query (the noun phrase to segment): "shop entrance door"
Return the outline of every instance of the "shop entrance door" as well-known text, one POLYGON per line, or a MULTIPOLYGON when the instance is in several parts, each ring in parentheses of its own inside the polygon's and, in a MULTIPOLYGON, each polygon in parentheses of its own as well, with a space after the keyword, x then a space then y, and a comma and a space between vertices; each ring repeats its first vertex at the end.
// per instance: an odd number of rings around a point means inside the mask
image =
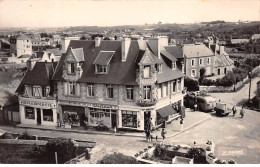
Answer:
POLYGON ((146 131, 149 126, 149 121, 151 116, 149 111, 145 111, 147 112, 144 112, 144 128, 146 131))
POLYGON ((111 113, 111 126, 112 128, 116 127, 116 122, 117 124, 116 119, 116 114, 111 113))
POLYGON ((37 124, 41 124, 41 111, 38 107, 37 110, 37 124))

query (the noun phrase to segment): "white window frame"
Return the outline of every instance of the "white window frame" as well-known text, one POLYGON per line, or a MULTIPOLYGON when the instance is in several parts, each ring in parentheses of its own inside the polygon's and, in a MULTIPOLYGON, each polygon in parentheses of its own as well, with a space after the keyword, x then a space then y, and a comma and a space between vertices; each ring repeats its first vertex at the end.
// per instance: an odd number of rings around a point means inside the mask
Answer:
POLYGON ((129 100, 133 100, 134 93, 134 89, 133 86, 126 86, 126 99, 129 100), (128 98, 129 97, 131 98, 128 98))
POLYGON ((107 72, 107 65, 102 65, 96 64, 96 73, 102 74, 106 74, 107 72))
POLYGON ((193 59, 191 59, 191 66, 195 66, 195 60, 193 59))
POLYGON ((76 83, 74 82, 70 82, 68 83, 69 85, 69 95, 76 95, 76 83), (72 93, 71 89, 75 89, 74 90, 72 93))
POLYGON ((151 100, 151 85, 145 85, 147 86, 143 86, 143 93, 144 91, 143 99, 146 100, 151 100), (148 97, 149 94, 149 99, 148 97))
POLYGON ((203 65, 203 59, 201 57, 199 60, 199 65, 203 65))
POLYGON ((113 85, 107 85, 107 98, 112 99, 114 98, 113 85), (110 96, 111 94, 112 96, 110 96), (112 93, 110 94, 110 93, 112 93), (110 92, 111 91, 111 92, 110 92))
POLYGON ((196 75, 196 70, 195 69, 191 69, 191 77, 195 77, 196 75), (193 76, 193 71, 195 71, 194 74, 193 76))
POLYGON ((144 66, 144 68, 143 71, 144 69, 143 74, 144 78, 149 78, 150 76, 151 66, 147 65, 149 66, 144 66))
POLYGON ((87 93, 88 97, 94 97, 95 96, 94 89, 94 84, 92 83, 88 83, 87 87, 88 95, 87 93))
POLYGON ((208 57, 207 60, 207 64, 210 65, 210 57, 208 57))

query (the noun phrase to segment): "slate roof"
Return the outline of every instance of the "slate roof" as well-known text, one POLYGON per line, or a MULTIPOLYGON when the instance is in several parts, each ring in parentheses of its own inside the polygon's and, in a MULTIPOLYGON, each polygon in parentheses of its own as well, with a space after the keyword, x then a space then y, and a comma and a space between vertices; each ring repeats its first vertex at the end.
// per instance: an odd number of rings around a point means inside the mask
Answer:
POLYGON ((31 38, 25 35, 21 35, 16 39, 19 40, 31 40, 31 38))
POLYGON ((101 51, 98 55, 94 62, 93 63, 93 64, 104 65, 108 65, 112 58, 115 53, 114 51, 101 51))
POLYGON ((167 46, 165 47, 164 47, 166 51, 172 55, 176 58, 183 58, 183 51, 181 47, 173 46, 167 46))
POLYGON ((158 83, 162 83, 168 81, 182 77, 183 77, 186 75, 184 74, 177 68, 174 70, 173 70, 166 65, 166 63, 163 63, 162 66, 162 72, 160 73, 158 73, 157 77, 157 81, 158 83))
POLYGON ((83 48, 79 48, 75 49, 72 49, 72 51, 74 54, 74 55, 79 62, 80 62, 84 61, 84 57, 83 48))
POLYGON ((170 60, 173 61, 177 61, 177 59, 171 54, 165 50, 162 50, 159 52, 170 60))
POLYGON ((214 52, 206 46, 204 45, 184 45, 183 48, 184 56, 187 58, 205 57, 210 56, 214 56, 214 52))
POLYGON ((33 55, 25 54, 18 57, 19 58, 29 58, 33 55))
POLYGON ((18 93, 22 93, 24 88, 24 85, 39 85, 46 86, 51 85, 51 79, 54 73, 57 64, 55 61, 54 63, 50 62, 36 62, 32 70, 28 70, 20 83, 16 91, 18 93))
MULTIPOLYGON (((93 40, 89 41, 72 40, 69 45, 69 48, 73 48, 73 50, 77 48, 82 48, 84 55, 84 60, 85 60, 82 64, 83 72, 81 78, 76 82, 83 82, 96 83, 109 84, 132 85, 139 85, 136 81, 136 72, 138 68, 138 64, 142 58, 146 51, 140 49, 138 41, 134 40, 131 41, 126 61, 124 62, 121 61, 121 41, 110 41, 102 40, 99 47, 95 47, 95 43, 93 40), (109 70, 107 74, 95 74, 95 67, 93 63, 99 55, 101 51, 114 51, 114 55, 110 62, 110 66, 109 70)), ((150 54, 157 63, 163 63, 163 72, 158 75, 158 82, 162 82, 184 76, 185 75, 178 70, 171 70, 165 63, 162 59, 158 59, 150 50, 150 54)), ((57 67, 56 71, 52 79, 58 81, 65 81, 62 77, 62 69, 64 65, 64 61, 69 51, 69 49, 66 54, 62 55, 57 67)), ((142 46, 146 46, 143 43, 142 46)))
POLYGON ((232 60, 226 56, 224 55, 219 55, 219 54, 215 56, 215 67, 223 67, 232 65, 234 63, 233 60, 232 60))
POLYGON ((62 54, 61 50, 57 49, 47 49, 45 50, 52 53, 56 56, 61 56, 62 54))

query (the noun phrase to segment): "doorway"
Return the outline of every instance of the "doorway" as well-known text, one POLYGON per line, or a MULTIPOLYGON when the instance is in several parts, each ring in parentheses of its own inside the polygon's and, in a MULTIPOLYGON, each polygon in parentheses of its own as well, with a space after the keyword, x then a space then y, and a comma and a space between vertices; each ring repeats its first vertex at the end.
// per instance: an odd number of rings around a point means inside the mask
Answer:
POLYGON ((41 109, 37 108, 37 124, 41 124, 41 109))
POLYGON ((116 127, 117 123, 116 118, 116 114, 112 113, 111 114, 111 126, 112 128, 116 127))
POLYGON ((144 128, 146 131, 149 127, 149 122, 151 115, 150 116, 150 111, 145 111, 144 114, 144 128))

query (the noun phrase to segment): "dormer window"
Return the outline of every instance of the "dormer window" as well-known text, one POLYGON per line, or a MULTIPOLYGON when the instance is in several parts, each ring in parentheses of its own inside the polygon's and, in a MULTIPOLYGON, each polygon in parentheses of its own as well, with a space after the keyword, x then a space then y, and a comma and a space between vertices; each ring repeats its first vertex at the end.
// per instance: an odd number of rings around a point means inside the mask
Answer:
POLYGON ((148 66, 144 66, 144 78, 146 78, 150 77, 150 68, 152 67, 148 66))
POLYGON ((155 64, 156 71, 158 72, 162 72, 162 64, 155 64))
POLYGON ((102 74, 106 74, 107 72, 107 66, 105 65, 96 65, 96 73, 102 74))
POLYGON ((75 71, 75 63, 69 63, 68 66, 68 72, 69 74, 73 74, 75 71))
POLYGON ((172 64, 172 69, 175 70, 176 68, 176 61, 173 61, 172 64))
POLYGON ((93 63, 95 66, 95 70, 96 74, 107 74, 109 69, 110 64, 109 64, 115 52, 113 51, 100 51, 100 52, 97 57, 93 63))

